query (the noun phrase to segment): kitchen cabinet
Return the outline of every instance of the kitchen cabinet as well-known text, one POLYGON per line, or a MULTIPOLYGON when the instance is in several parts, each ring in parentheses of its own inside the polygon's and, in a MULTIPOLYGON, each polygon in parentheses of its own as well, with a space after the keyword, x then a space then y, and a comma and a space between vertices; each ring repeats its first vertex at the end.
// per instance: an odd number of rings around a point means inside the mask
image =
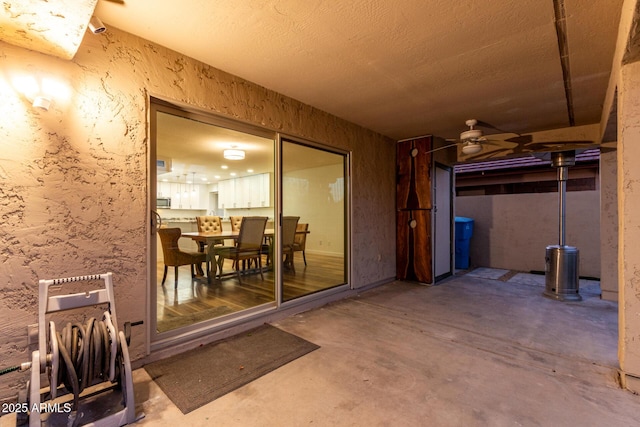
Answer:
POLYGON ((227 209, 234 208, 235 202, 235 178, 230 180, 222 180, 218 182, 218 209, 227 209))
POLYGON ((183 209, 206 210, 208 209, 208 187, 203 184, 189 184, 170 182, 158 182, 157 186, 158 192, 158 197, 171 197, 171 209, 183 209))
POLYGON ((267 207, 271 207, 271 201, 270 180, 271 174, 267 173, 232 179, 219 181, 218 186, 218 209, 225 209, 267 207))

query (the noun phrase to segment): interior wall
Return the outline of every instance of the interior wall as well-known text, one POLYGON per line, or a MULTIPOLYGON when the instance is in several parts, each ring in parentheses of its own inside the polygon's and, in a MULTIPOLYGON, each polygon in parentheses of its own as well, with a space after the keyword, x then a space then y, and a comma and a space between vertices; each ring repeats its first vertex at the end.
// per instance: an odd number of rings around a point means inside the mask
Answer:
MULTIPOLYGON (((558 193, 536 193, 534 194, 490 195, 456 197, 455 206, 455 215, 474 219, 473 235, 470 241, 470 265, 522 271, 545 271, 546 246, 559 244, 558 193)), ((600 238, 599 191, 567 192, 566 203, 566 244, 577 247, 579 251, 579 272, 580 276, 600 277, 600 238)))
POLYGON ((309 233, 306 238, 306 253, 319 253, 331 255, 344 255, 344 197, 335 199, 330 192, 330 185, 335 183, 335 176, 343 176, 343 164, 338 164, 301 170, 288 173, 283 177, 283 213, 300 216, 300 223, 309 223, 309 233), (304 189, 296 191, 296 187, 303 182, 304 189))
MULTIPOLYGON (((0 356, 3 366, 12 366, 29 360, 30 351, 27 347, 27 325, 37 322, 38 280, 108 272, 114 273, 116 303, 119 323, 146 319, 148 236, 148 139, 147 108, 152 95, 352 152, 352 211, 351 234, 354 250, 352 260, 352 285, 357 288, 395 278, 395 143, 387 138, 269 90, 113 28, 99 36, 87 33, 74 59, 62 60, 0 42, 2 69, 0 73, 0 183, 0 241, 3 248, 0 257, 0 274, 3 278, 3 292, 0 302, 0 356), (70 89, 67 98, 58 98, 48 112, 37 111, 12 85, 12 74, 50 75, 64 80, 70 89)), ((14 399, 29 373, 11 373, 0 382, 0 400, 14 399)), ((132 330, 131 356, 133 360, 145 357, 148 339, 143 325, 132 330)))

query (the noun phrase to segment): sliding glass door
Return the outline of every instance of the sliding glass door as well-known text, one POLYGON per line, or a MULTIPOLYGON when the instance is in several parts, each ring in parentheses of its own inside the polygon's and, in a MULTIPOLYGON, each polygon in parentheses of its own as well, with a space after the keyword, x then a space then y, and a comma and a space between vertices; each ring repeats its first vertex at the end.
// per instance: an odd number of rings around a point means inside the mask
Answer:
POLYGON ((287 301, 348 283, 347 282, 347 204, 346 155, 289 140, 282 139, 282 207, 283 229, 283 259, 284 263, 281 294, 282 301, 287 301), (291 251, 286 246, 292 243, 285 240, 286 235, 285 231, 286 219, 298 223, 291 251))
POLYGON ((184 109, 153 98, 151 105, 151 127, 149 200, 153 226, 150 241, 150 281, 152 342, 159 346, 208 328, 222 328, 225 323, 260 315, 280 308, 281 304, 348 284, 348 214, 348 155, 309 143, 284 139, 274 132, 201 112, 184 109), (258 244, 249 249, 242 245, 250 229, 248 217, 266 218, 264 230, 256 232, 258 244))
POLYGON ((275 203, 274 190, 274 171, 275 133, 206 115, 153 104, 152 129, 154 170, 151 202, 159 222, 152 237, 156 248, 152 294, 155 298, 156 335, 260 307, 274 308, 276 303, 276 281, 269 252, 274 232, 275 203), (239 231, 243 217, 266 217, 264 244, 260 247, 258 256, 235 262, 234 248, 241 237, 239 231), (265 263, 259 268, 257 259, 265 263))

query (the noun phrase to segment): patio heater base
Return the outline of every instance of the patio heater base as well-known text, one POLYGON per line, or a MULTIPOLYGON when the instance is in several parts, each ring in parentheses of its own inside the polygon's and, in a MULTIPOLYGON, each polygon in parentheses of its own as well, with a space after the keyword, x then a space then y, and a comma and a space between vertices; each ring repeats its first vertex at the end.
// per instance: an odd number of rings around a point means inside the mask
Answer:
POLYGON ((554 245, 546 247, 545 291, 543 294, 546 297, 562 301, 581 301, 582 299, 579 293, 579 276, 578 271, 579 252, 577 248, 569 246, 554 245))

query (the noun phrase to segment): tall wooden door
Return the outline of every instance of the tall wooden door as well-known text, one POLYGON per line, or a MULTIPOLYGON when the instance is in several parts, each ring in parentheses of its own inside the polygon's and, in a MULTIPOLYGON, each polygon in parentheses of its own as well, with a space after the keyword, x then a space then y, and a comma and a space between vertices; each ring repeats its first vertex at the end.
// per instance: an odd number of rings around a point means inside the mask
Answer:
POLYGON ((397 260, 397 278, 401 280, 412 280, 425 283, 433 283, 432 258, 431 211, 432 207, 431 192, 431 156, 432 138, 428 136, 410 140, 400 141, 397 145, 396 208, 397 212, 397 260))

